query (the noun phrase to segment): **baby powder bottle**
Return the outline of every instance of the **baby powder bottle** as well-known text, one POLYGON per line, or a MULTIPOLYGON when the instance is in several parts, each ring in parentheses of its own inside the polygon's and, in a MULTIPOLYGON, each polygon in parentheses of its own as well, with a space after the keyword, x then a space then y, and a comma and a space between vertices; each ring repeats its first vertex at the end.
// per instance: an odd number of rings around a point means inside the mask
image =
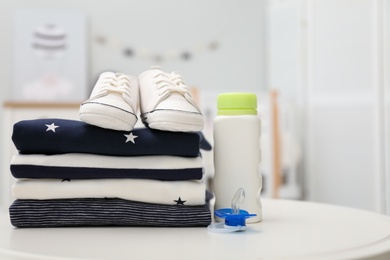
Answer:
POLYGON ((262 208, 260 198, 260 194, 262 187, 262 182, 260 172, 260 140, 261 128, 260 119, 257 114, 257 98, 255 94, 249 93, 225 93, 219 95, 217 99, 217 115, 214 120, 213 139, 214 137, 214 178, 215 210, 222 208, 231 208, 234 195, 241 187, 245 191, 245 200, 241 203, 240 208, 249 212, 257 214, 257 216, 247 219, 247 223, 253 223, 261 221, 262 217, 262 208))

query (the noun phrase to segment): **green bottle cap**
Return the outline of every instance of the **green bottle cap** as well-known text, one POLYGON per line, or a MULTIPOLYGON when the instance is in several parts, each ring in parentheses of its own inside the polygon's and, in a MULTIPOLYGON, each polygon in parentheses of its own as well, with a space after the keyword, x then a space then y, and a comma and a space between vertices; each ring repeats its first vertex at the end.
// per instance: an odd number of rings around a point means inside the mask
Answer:
POLYGON ((226 93, 218 95, 217 101, 217 115, 257 115, 257 95, 250 93, 226 93))

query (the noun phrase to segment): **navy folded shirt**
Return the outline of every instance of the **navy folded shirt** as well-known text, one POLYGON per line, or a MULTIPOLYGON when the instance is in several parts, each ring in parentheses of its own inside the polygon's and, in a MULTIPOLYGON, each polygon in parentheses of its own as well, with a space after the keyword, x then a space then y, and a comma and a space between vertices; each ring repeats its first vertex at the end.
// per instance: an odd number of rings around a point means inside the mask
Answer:
POLYGON ((211 147, 200 133, 194 132, 190 133, 162 131, 148 128, 137 128, 129 132, 106 129, 94 126, 81 121, 62 119, 50 118, 46 119, 23 120, 14 124, 12 139, 15 146, 21 154, 42 154, 85 153, 120 156, 161 155, 168 155, 188 157, 195 157, 199 155, 199 151, 202 147, 209 151, 211 147))

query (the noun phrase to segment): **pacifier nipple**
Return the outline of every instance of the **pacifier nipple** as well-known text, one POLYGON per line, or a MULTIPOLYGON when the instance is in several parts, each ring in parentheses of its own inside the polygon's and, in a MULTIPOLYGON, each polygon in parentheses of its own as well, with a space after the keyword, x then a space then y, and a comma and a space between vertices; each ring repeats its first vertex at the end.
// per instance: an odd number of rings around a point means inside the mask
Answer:
POLYGON ((243 188, 239 188, 235 194, 231 202, 231 208, 225 208, 219 209, 215 211, 215 215, 220 218, 225 219, 225 223, 213 223, 208 226, 208 231, 214 233, 227 233, 239 231, 244 231, 246 227, 246 219, 257 215, 255 214, 250 214, 246 211, 240 209, 241 204, 245 201, 245 192, 243 188))
POLYGON ((240 205, 244 202, 245 198, 245 192, 243 188, 239 188, 241 189, 238 189, 233 198, 231 202, 232 213, 235 214, 239 214, 240 209, 240 205))

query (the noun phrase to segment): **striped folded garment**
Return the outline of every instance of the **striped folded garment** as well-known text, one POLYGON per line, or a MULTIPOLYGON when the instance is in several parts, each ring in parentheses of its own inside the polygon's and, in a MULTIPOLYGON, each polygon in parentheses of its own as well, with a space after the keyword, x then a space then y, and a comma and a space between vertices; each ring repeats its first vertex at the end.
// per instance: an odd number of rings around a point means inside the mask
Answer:
POLYGON ((63 154, 48 155, 40 154, 18 154, 13 156, 10 167, 12 175, 16 178, 43 178, 66 179, 85 179, 118 178, 149 179, 174 181, 181 180, 202 179, 203 173, 202 157, 185 157, 162 155, 140 156, 112 156, 91 154, 73 153, 63 154))
POLYGON ((105 199, 93 198, 60 199, 42 200, 15 200, 9 209, 10 219, 13 226, 29 228, 36 227, 61 227, 94 226, 142 226, 165 227, 185 227, 208 226, 211 222, 211 215, 209 205, 209 200, 210 196, 209 194, 205 205, 192 206, 174 205, 164 205, 138 202, 116 198, 105 199))
POLYGON ((201 133, 191 132, 193 133, 161 131, 148 128, 142 128, 134 129, 129 132, 106 129, 91 125, 80 121, 64 119, 48 118, 50 119, 43 119, 25 120, 15 123, 13 129, 12 139, 15 146, 21 154, 52 154, 75 153, 85 153, 106 155, 123 156, 158 155, 166 155, 190 157, 197 157, 201 149, 211 150, 211 146, 203 137, 201 133))

